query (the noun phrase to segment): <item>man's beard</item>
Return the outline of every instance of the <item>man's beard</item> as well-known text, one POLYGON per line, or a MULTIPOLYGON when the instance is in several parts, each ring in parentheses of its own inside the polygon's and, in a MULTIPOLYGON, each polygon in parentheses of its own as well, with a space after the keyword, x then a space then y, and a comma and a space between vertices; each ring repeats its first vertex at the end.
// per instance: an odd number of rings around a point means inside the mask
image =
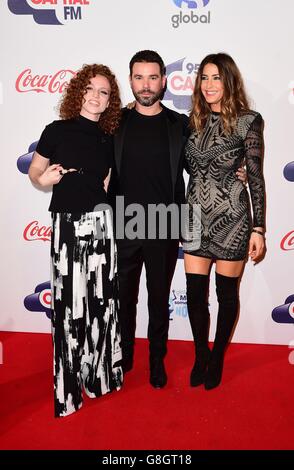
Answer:
POLYGON ((148 89, 146 90, 142 90, 138 92, 136 92, 132 89, 135 99, 143 106, 149 107, 153 105, 155 103, 162 98, 163 93, 163 89, 162 89, 156 93, 148 89), (149 97, 146 97, 142 96, 142 94, 147 92, 151 94, 149 97))

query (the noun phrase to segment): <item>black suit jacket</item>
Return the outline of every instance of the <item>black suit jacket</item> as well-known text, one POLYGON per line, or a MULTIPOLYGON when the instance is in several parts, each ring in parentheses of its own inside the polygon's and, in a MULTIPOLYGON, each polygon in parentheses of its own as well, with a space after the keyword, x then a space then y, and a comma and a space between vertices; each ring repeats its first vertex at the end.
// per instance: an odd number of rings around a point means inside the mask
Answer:
MULTIPOLYGON (((180 204, 185 203, 185 187, 183 175, 184 155, 183 149, 189 135, 188 124, 188 118, 185 114, 181 114, 161 105, 165 114, 168 133, 170 159, 171 179, 173 195, 173 202, 180 204)), ((121 187, 120 183, 122 158, 125 134, 129 119, 134 110, 123 108, 122 119, 118 131, 114 137, 114 164, 111 175, 108 191, 109 201, 113 208, 115 207, 115 195, 122 195, 121 187)))

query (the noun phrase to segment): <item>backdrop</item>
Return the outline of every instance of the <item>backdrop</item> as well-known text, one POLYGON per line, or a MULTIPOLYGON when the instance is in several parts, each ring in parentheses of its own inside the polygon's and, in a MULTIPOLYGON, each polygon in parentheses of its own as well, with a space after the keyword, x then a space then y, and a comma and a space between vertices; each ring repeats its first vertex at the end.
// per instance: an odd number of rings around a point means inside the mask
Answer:
MULTIPOLYGON (((136 0, 0 0, 1 63, 0 88, 2 182, 1 187, 1 287, 2 293, 0 330, 50 332, 50 321, 48 317, 50 303, 49 268, 50 225, 48 207, 51 194, 39 191, 31 185, 27 173, 33 150, 45 125, 58 117, 56 107, 66 83, 84 63, 104 63, 111 67, 118 77, 124 104, 133 99, 128 82, 128 62, 134 53, 142 49, 155 49, 162 55, 167 66, 168 84, 164 104, 180 112, 188 112, 193 82, 201 59, 209 53, 223 51, 233 55, 244 77, 247 90, 252 100, 252 107, 261 113, 265 121, 265 157, 264 168, 267 191, 267 255, 265 260, 257 266, 247 264, 241 287, 241 312, 233 341, 290 345, 294 337, 294 296, 293 273, 294 239, 293 203, 294 191, 293 121, 294 103, 294 63, 290 52, 294 42, 293 24, 294 12, 294 0, 204 0, 200 1, 150 0, 143 2, 136 0)), ((183 260, 179 258, 172 286, 170 305, 170 338, 192 339, 187 316, 183 260)), ((139 301, 137 335, 145 338, 147 329, 147 314, 145 280, 143 275, 139 301)), ((210 300, 212 321, 211 338, 215 331, 216 303, 213 277, 210 300)))

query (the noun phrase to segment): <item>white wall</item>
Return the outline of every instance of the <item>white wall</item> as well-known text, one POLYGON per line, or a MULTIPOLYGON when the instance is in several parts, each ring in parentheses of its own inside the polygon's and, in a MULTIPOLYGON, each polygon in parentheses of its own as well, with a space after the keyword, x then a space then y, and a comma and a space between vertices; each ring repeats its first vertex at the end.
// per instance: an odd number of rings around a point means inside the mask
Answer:
MULTIPOLYGON (((70 2, 62 0, 2 0, 0 4, 1 65, 0 90, 2 180, 1 185, 1 245, 2 249, 1 276, 2 304, 0 322, 0 330, 50 332, 50 322, 44 313, 28 311, 24 306, 24 299, 35 291, 36 286, 49 280, 49 240, 24 240, 23 232, 32 221, 38 221, 39 226, 48 227, 50 223, 48 208, 51 193, 41 193, 32 186, 27 175, 20 172, 16 165, 19 156, 27 153, 30 145, 38 139, 44 126, 57 117, 55 108, 60 98, 60 88, 82 64, 96 62, 108 64, 118 76, 124 104, 133 98, 128 83, 128 61, 134 53, 142 49, 156 49, 169 67, 167 105, 176 110, 183 106, 182 112, 186 112, 195 69, 205 55, 212 52, 225 51, 232 55, 239 66, 255 108, 263 115, 265 122, 265 172, 267 191, 267 258, 255 268, 250 262, 246 268, 241 289, 241 314, 233 340, 240 342, 287 344, 293 339, 293 307, 283 313, 277 310, 278 322, 272 320, 272 310, 285 302, 286 298, 294 293, 293 276, 294 240, 289 236, 281 249, 281 239, 294 230, 293 209, 294 184, 282 175, 286 164, 293 161, 294 63, 291 52, 294 40, 293 26, 294 8, 293 0, 278 1, 274 0, 215 0, 197 1, 198 8, 188 9, 185 1, 180 9, 173 0, 126 1, 78 0, 70 2), (184 22, 175 27, 178 18, 184 22), (63 4, 72 3, 72 8, 63 4)), ((172 288, 170 338, 191 339, 185 304, 185 280, 182 260, 179 260, 172 288)), ((137 335, 145 338, 147 325, 146 294, 142 278, 137 335)), ((212 277, 211 304, 213 333, 216 309, 214 281, 212 277)), ((41 295, 41 303, 48 304, 48 291, 41 295)), ((293 168, 287 175, 288 179, 294 179, 293 168)), ((31 305, 40 305, 37 300, 29 301, 31 305)))

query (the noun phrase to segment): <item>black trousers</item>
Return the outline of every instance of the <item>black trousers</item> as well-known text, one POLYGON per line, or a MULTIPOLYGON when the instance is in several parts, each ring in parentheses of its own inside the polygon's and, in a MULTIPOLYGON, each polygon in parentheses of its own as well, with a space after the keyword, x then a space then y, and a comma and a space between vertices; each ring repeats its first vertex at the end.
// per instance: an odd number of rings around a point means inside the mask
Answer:
POLYGON ((54 354, 54 388, 55 416, 66 416, 78 410, 83 405, 83 389, 91 399, 121 388, 123 378, 121 364, 122 355, 118 319, 117 263, 116 250, 113 234, 111 217, 107 210, 80 214, 60 213, 52 213, 51 266, 52 310, 52 327, 54 354))
POLYGON ((132 356, 135 338, 137 305, 141 272, 144 263, 146 274, 146 280, 148 296, 148 310, 149 314, 148 333, 150 355, 153 357, 164 357, 167 349, 167 345, 169 322, 169 297, 171 284, 177 260, 178 252, 178 240, 117 240, 118 256, 119 297, 120 301, 119 317, 121 329, 122 345, 123 358, 128 356, 132 356))

